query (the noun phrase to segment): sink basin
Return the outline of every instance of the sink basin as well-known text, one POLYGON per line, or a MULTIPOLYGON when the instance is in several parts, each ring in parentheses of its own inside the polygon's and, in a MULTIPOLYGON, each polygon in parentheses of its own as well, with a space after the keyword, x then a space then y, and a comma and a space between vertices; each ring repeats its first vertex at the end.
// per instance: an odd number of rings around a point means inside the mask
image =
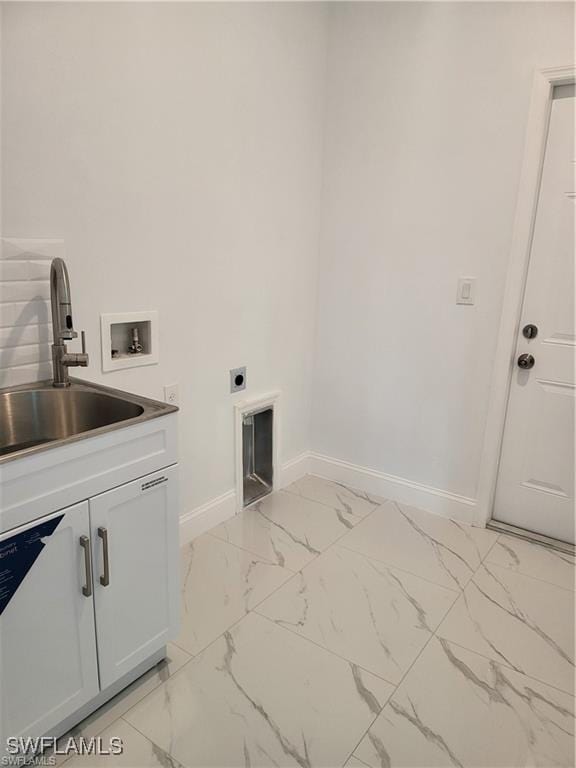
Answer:
POLYGON ((48 382, 0 391, 0 462, 20 455, 91 435, 94 431, 103 432, 157 416, 177 410, 173 406, 104 387, 74 381, 69 388, 56 389, 48 382))

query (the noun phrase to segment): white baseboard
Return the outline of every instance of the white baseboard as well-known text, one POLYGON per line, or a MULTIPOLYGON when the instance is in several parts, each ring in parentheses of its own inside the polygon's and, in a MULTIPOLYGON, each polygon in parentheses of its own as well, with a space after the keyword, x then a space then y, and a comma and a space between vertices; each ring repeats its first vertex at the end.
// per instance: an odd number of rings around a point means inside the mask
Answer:
POLYGON ((345 484, 360 490, 423 509, 430 512, 471 524, 478 524, 476 500, 471 498, 363 467, 312 452, 307 457, 307 471, 312 474, 345 484))
MULTIPOLYGON (((223 522, 233 517, 237 511, 237 500, 235 490, 230 490, 180 517, 180 545, 185 544, 223 522)), ((308 465, 309 453, 305 452, 281 466, 277 488, 283 488, 302 477, 309 472, 308 465)))
POLYGON ((189 512, 180 517, 180 544, 181 546, 189 542, 203 533, 233 517, 236 512, 236 494, 234 490, 230 490, 189 512))
MULTIPOLYGON (((474 499, 360 466, 312 452, 305 452, 282 465, 277 488, 283 488, 307 474, 312 474, 342 483, 366 492, 423 509, 435 514, 472 524, 479 524, 477 517, 477 505, 474 499)), ((230 490, 184 515, 180 519, 180 540, 181 546, 237 514, 235 490, 230 490)))
POLYGON ((303 453, 286 463, 282 466, 279 481, 277 485, 279 489, 286 487, 310 472, 309 465, 310 452, 303 452, 303 453))

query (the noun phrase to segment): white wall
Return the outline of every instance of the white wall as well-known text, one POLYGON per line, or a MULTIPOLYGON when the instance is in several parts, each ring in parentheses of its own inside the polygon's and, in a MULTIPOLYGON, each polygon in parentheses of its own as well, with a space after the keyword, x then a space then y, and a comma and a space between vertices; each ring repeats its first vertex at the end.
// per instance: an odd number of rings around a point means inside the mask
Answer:
POLYGON ((321 276, 313 417, 313 449, 319 453, 420 484, 475 499, 494 354, 507 267, 533 73, 536 68, 565 65, 573 62, 573 7, 564 3, 356 3, 333 5, 330 22, 321 276), (478 297, 474 307, 455 305, 458 276, 477 276, 478 297))
POLYGON ((182 513, 233 488, 233 403, 240 397, 228 394, 228 368, 248 365, 248 397, 278 389, 282 392, 283 426, 280 453, 285 462, 309 448, 310 377, 319 231, 321 140, 325 51, 323 9, 299 4, 158 4, 10 3, 3 6, 3 227, 5 237, 62 238, 70 271, 76 327, 86 330, 91 363, 79 376, 161 399, 163 384, 180 382, 181 408, 182 513), (148 309, 160 310, 160 365, 106 374, 100 369, 99 313, 148 309))
MULTIPOLYGON (((569 63, 573 59, 572 7, 564 3, 336 3, 327 10, 319 4, 141 4, 9 3, 3 7, 3 235, 14 238, 63 238, 70 269, 77 326, 86 328, 92 362, 84 377, 160 398, 163 384, 180 381, 183 513, 233 488, 233 397, 228 394, 228 368, 247 364, 250 396, 281 389, 283 410, 282 461, 289 461, 307 449, 416 484, 474 500, 517 191, 533 69, 569 63), (158 308, 161 320, 161 365, 104 375, 100 369, 99 314, 158 308), (456 281, 459 275, 478 277, 478 301, 475 307, 455 306, 456 281), (321 250, 321 281, 316 319, 318 244, 321 250), (316 367, 312 377, 313 337, 317 320, 316 367), (313 433, 308 432, 313 377, 313 433)), ((364 482, 352 471, 349 481, 364 482)))

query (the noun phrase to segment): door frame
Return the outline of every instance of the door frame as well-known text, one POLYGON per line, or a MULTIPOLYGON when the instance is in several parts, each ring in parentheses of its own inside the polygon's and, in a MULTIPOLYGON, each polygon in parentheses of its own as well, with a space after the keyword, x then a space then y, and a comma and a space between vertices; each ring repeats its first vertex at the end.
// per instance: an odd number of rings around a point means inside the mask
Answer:
POLYGON ((509 395, 517 345, 517 338, 523 303, 531 249, 552 104, 553 90, 556 86, 576 83, 576 66, 566 66, 539 70, 534 75, 520 182, 499 332, 491 383, 491 389, 480 469, 478 491, 476 521, 478 525, 485 526, 492 518, 509 395))

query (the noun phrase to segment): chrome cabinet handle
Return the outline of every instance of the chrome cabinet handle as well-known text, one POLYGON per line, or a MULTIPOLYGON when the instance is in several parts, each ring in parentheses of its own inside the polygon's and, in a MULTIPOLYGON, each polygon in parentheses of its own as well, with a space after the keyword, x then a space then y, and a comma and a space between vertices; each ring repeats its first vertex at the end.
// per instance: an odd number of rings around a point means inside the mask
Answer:
POLYGON ((92 574, 91 551, 90 540, 87 536, 83 535, 80 538, 80 545, 84 551, 84 559, 86 582, 82 589, 82 594, 86 597, 92 596, 92 574))
POLYGON ((104 573, 100 577, 100 584, 105 587, 109 585, 110 581, 109 564, 108 532, 105 527, 99 527, 97 530, 98 536, 102 539, 103 545, 103 563, 104 573))

